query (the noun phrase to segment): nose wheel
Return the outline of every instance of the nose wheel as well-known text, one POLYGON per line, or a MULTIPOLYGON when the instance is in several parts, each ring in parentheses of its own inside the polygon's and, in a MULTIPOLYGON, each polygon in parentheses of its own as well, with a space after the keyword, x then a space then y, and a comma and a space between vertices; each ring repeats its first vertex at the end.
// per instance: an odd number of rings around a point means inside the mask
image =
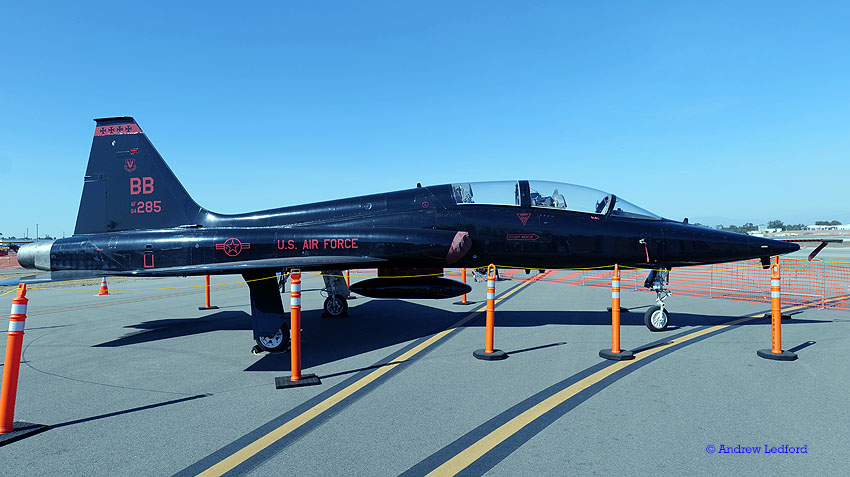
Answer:
POLYGON ((649 308, 646 312, 644 317, 645 325, 649 330, 654 332, 663 331, 667 329, 669 322, 669 316, 667 310, 661 306, 657 305, 649 308))
POLYGON ((664 301, 673 294, 665 287, 669 282, 669 270, 665 268, 657 270, 651 270, 643 286, 656 292, 656 305, 652 306, 645 312, 644 319, 645 324, 648 329, 653 332, 663 331, 667 329, 669 324, 669 315, 665 307, 664 301))

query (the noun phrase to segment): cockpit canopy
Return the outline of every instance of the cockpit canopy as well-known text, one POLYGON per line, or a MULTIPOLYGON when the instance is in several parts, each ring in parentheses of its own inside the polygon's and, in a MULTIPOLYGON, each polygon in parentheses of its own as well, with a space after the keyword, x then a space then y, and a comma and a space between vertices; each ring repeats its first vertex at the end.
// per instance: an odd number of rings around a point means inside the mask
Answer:
POLYGON ((452 184, 454 199, 458 205, 476 204, 505 205, 549 208, 584 213, 615 216, 640 219, 658 220, 662 218, 612 194, 586 187, 572 184, 544 181, 520 181, 505 181, 462 183, 452 184))

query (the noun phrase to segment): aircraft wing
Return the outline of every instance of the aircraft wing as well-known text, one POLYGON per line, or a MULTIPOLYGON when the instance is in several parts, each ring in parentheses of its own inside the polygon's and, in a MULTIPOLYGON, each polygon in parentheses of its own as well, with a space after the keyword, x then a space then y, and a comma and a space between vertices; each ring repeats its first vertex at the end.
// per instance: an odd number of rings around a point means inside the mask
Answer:
POLYGON ((363 267, 376 266, 386 259, 369 257, 333 256, 304 256, 302 257, 292 257, 261 259, 197 265, 136 270, 129 272, 123 272, 122 275, 147 276, 180 276, 213 274, 238 273, 249 270, 266 269, 299 268, 305 270, 332 269, 347 269, 355 267, 363 267))
POLYGON ((305 270, 336 269, 342 270, 357 267, 370 268, 386 261, 385 259, 370 257, 331 256, 310 256, 306 257, 294 257, 263 259, 210 264, 127 271, 83 270, 55 271, 17 277, 12 279, 0 281, 0 286, 16 286, 20 283, 34 284, 55 281, 63 281, 96 278, 107 276, 174 276, 207 275, 231 273, 239 273, 250 270, 265 269, 300 268, 305 270))

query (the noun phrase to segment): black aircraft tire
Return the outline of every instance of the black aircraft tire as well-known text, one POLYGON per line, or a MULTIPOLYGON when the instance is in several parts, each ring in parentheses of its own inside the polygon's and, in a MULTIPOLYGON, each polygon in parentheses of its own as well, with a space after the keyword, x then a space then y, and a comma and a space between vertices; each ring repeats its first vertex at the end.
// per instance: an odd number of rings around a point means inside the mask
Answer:
POLYGON ((263 351, 272 352, 286 352, 290 347, 290 341, 288 324, 286 324, 273 336, 268 337, 262 336, 255 340, 257 344, 256 347, 263 351))
POLYGON ((324 302, 324 312, 323 317, 336 318, 344 317, 348 315, 348 304, 346 298, 338 294, 328 296, 324 302))
POLYGON ((656 316, 655 319, 655 323, 653 323, 653 317, 661 311, 661 307, 656 305, 649 308, 645 313, 644 319, 646 327, 651 331, 656 332, 666 330, 669 324, 669 315, 666 309, 663 310, 663 323, 659 322, 660 317, 656 316))

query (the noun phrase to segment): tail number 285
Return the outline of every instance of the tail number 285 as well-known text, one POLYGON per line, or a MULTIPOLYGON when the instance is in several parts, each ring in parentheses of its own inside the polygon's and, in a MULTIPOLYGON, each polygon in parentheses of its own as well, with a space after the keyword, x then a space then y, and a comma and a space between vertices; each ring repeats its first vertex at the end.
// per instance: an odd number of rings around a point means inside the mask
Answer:
POLYGON ((162 209, 161 204, 161 200, 157 200, 153 201, 146 201, 130 202, 130 214, 159 213, 162 209))

